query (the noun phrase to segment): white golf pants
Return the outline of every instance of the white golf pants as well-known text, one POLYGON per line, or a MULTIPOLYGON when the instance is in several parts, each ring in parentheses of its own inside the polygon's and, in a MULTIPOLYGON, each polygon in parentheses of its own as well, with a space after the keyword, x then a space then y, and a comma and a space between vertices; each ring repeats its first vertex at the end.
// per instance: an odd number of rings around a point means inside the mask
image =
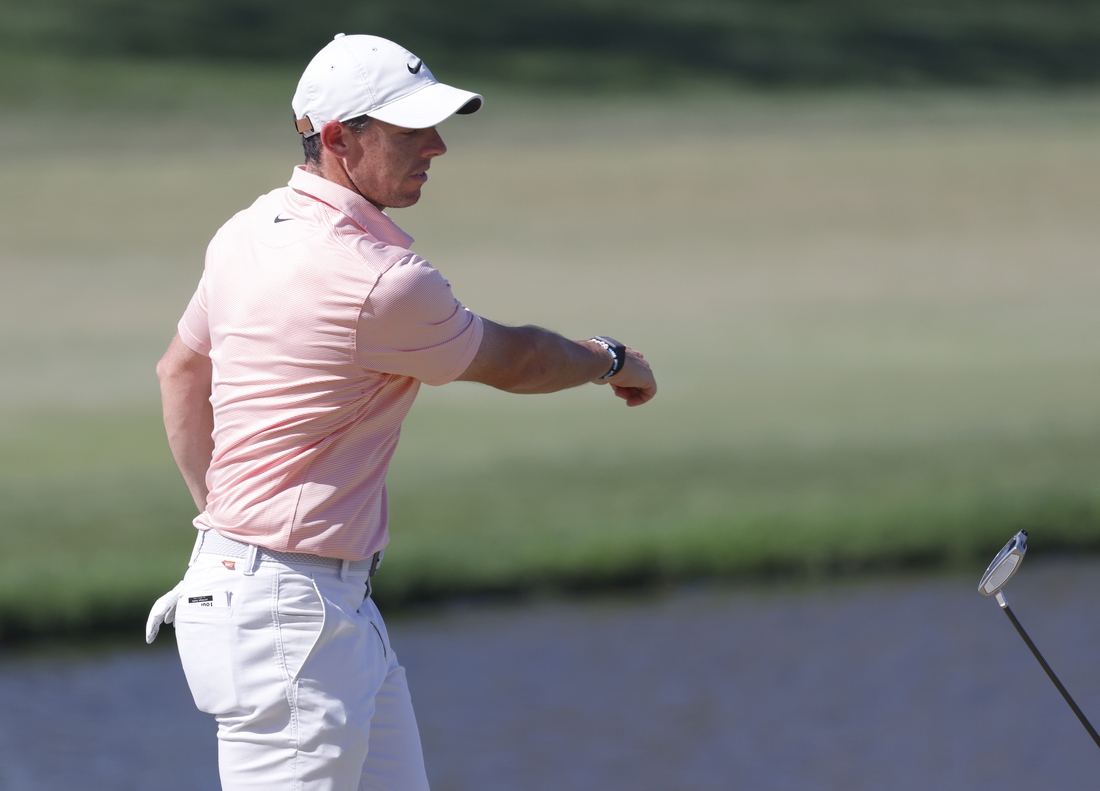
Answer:
POLYGON ((224 790, 352 791, 360 790, 421 791, 428 789, 419 736, 404 673, 391 648, 384 623, 371 599, 366 597, 366 573, 350 574, 343 580, 336 570, 263 558, 248 575, 244 560, 200 553, 184 578, 175 616, 176 639, 183 667, 198 709, 217 716, 220 776, 224 790))

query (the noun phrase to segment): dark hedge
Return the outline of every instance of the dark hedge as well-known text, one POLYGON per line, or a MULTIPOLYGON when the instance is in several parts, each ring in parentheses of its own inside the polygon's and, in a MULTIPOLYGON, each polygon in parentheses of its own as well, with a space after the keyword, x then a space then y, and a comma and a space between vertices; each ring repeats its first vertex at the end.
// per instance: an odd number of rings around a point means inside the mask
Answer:
POLYGON ((61 51, 81 56, 128 56, 303 63, 336 32, 370 32, 398 40, 427 60, 436 71, 510 81, 568 86, 657 85, 672 81, 729 81, 767 85, 902 84, 1079 84, 1100 81, 1100 3, 1077 0, 735 0, 447 0, 365 0, 353 3, 310 4, 285 0, 35 0, 0 0, 0 45, 9 50, 61 51))

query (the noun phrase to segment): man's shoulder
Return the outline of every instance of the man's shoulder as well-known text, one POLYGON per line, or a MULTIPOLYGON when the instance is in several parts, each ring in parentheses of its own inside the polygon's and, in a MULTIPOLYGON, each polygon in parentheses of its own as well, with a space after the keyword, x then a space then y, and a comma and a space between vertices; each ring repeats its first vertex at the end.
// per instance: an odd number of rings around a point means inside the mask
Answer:
POLYGON ((374 235, 358 226, 351 219, 335 224, 334 235, 356 261, 381 274, 387 271, 396 264, 416 255, 406 247, 379 239, 374 235))

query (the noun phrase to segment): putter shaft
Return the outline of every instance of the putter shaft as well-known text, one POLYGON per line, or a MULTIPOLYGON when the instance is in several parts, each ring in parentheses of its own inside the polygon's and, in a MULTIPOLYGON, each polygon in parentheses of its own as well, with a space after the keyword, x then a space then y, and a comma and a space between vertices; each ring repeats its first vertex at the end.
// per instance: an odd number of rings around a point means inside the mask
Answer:
POLYGON ((1100 736, 1073 699, 1039 651, 1008 605, 999 590, 996 595, 998 602, 1044 670, 1090 735, 1099 748, 1100 746, 1100 736))

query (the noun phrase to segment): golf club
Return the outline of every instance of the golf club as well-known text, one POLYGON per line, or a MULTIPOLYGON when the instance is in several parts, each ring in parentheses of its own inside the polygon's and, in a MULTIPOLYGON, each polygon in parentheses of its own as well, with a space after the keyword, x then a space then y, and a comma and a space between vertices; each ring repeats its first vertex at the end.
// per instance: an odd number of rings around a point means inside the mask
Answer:
POLYGON ((1001 592, 1003 587, 1018 569, 1026 552, 1027 531, 1021 530, 1000 551, 984 573, 979 584, 979 592, 986 596, 995 595, 997 602, 1007 615, 1027 645, 1094 741, 1100 748, 1100 736, 1065 688, 1032 641, 1012 611, 1001 592))

